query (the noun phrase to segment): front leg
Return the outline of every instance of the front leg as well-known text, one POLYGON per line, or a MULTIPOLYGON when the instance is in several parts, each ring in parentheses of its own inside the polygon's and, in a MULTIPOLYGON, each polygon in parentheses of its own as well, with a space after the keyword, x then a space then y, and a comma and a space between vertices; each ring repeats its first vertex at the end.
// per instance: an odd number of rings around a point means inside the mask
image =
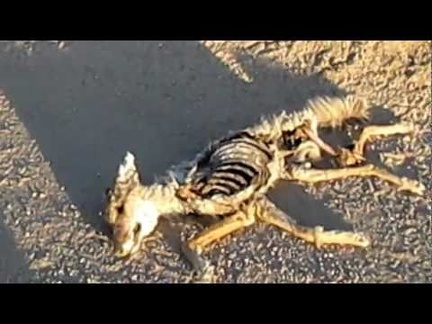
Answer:
POLYGON ((397 176, 383 169, 370 164, 356 167, 349 167, 337 169, 321 169, 298 167, 294 167, 291 171, 288 180, 296 180, 302 182, 313 184, 320 182, 345 179, 344 178, 356 176, 361 177, 376 177, 380 179, 391 183, 396 186, 399 191, 407 191, 420 196, 424 195, 425 186, 417 181, 402 177, 397 176))
POLYGON ((188 260, 192 265, 200 280, 204 281, 208 281, 210 276, 211 268, 208 261, 204 260, 201 255, 206 247, 218 240, 242 228, 252 225, 255 221, 253 216, 239 211, 234 214, 229 216, 205 230, 192 239, 183 243, 182 248, 183 253, 188 260))
POLYGON ((256 218, 264 222, 274 226, 294 236, 314 245, 318 248, 320 248, 325 245, 329 245, 333 244, 351 246, 365 248, 369 246, 370 242, 368 238, 362 234, 348 231, 342 231, 334 230, 326 232, 322 226, 317 226, 314 228, 307 227, 297 224, 295 220, 290 217, 284 212, 276 206, 267 198, 263 197, 256 201, 255 208, 256 218))

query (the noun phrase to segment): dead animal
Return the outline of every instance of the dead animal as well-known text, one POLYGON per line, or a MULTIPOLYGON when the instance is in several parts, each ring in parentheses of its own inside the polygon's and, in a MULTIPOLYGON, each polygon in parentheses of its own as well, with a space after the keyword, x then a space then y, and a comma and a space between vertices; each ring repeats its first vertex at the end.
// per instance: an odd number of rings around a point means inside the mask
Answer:
POLYGON ((229 134, 223 138, 213 141, 191 161, 183 163, 167 172, 168 176, 151 184, 142 184, 133 154, 128 152, 120 165, 112 188, 107 190, 107 205, 104 215, 107 222, 112 228, 115 254, 121 257, 127 257, 139 252, 141 241, 153 233, 161 217, 183 214, 195 214, 204 217, 219 216, 221 220, 189 240, 185 240, 182 244, 184 254, 200 277, 209 273, 210 263, 202 257, 203 251, 217 240, 258 221, 265 222, 318 247, 331 244, 348 245, 363 248, 369 247, 370 242, 366 235, 349 231, 325 230, 320 226, 311 228, 300 225, 269 200, 265 195, 281 180, 294 181, 300 183, 314 183, 356 176, 374 176, 391 182, 399 188, 422 196, 425 187, 416 181, 396 176, 365 162, 364 153, 364 144, 374 136, 411 132, 411 128, 403 125, 381 126, 370 126, 365 129, 353 149, 333 148, 322 140, 318 134, 319 127, 336 128, 353 119, 368 120, 369 108, 362 100, 351 97, 343 98, 320 97, 309 101, 302 111, 290 114, 282 113, 263 119, 255 125, 229 134), (319 160, 326 155, 340 162, 340 167, 335 169, 318 169, 311 166, 311 162, 319 160))

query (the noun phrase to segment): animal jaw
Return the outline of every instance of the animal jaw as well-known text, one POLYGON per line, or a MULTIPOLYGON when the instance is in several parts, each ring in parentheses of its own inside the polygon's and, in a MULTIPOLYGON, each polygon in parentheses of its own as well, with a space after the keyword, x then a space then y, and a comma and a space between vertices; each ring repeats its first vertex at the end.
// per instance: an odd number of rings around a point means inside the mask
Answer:
POLYGON ((139 199, 132 199, 127 201, 124 210, 124 212, 117 221, 113 231, 114 247, 114 254, 119 257, 125 257, 133 255, 139 251, 142 240, 153 232, 158 224, 159 214, 154 203, 150 201, 143 201, 139 199))

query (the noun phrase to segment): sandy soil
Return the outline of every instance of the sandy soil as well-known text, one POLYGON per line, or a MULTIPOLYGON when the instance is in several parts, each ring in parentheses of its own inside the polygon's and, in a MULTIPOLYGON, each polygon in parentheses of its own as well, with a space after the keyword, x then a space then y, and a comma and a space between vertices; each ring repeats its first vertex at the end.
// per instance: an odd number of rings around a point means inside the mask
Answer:
MULTIPOLYGON (((431 186, 431 42, 198 42, 1 42, 0 50, 0 282, 189 282, 191 270, 179 252, 178 244, 180 233, 191 233, 198 225, 187 220, 161 223, 155 239, 148 242, 138 259, 124 263, 112 258, 99 213, 102 207, 104 188, 109 185, 119 162, 127 149, 135 152, 145 181, 150 181, 169 166, 191 156, 211 139, 256 121, 261 115, 279 111, 300 109, 307 99, 317 95, 341 95, 352 93, 363 96, 376 108, 373 123, 393 122, 397 118, 415 123, 418 136, 400 136, 369 145, 369 155, 378 163, 384 163, 396 173, 420 180, 426 185, 429 199, 431 186)), ((282 283, 331 282, 431 282, 431 212, 430 201, 397 192, 391 186, 378 180, 353 178, 312 187, 282 184, 271 197, 291 215, 306 225, 322 224, 327 228, 350 228, 367 233, 374 242, 367 251, 335 247, 319 250, 272 227, 258 224, 228 237, 205 254, 217 268, 218 282, 275 282, 282 283)))

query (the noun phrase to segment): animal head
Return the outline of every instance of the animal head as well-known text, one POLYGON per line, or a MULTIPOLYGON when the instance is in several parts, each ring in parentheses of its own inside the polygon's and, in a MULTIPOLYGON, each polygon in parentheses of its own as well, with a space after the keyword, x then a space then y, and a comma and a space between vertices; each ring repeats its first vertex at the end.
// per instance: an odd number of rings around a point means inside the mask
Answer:
POLYGON ((155 204, 150 200, 143 199, 142 192, 146 190, 141 184, 134 157, 129 151, 120 165, 115 180, 114 187, 106 190, 107 205, 105 211, 105 219, 111 228, 115 256, 124 257, 130 256, 139 250, 142 239, 152 233, 157 224, 159 215, 155 204))

